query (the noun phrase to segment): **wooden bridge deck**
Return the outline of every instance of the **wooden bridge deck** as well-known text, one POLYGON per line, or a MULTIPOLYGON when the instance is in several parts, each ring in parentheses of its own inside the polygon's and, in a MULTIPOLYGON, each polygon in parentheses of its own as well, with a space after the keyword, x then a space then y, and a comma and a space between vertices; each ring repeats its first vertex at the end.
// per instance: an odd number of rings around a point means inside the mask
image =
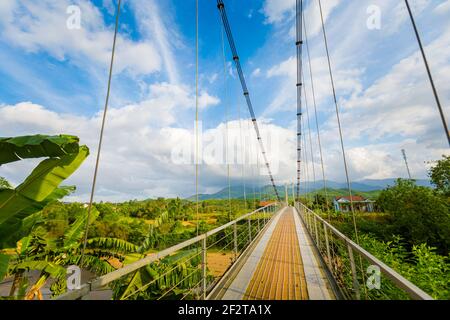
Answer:
POLYGON ((305 300, 309 299, 318 300, 326 300, 335 299, 329 282, 314 251, 313 245, 306 233, 302 222, 293 208, 285 208, 275 217, 260 239, 240 270, 224 293, 222 300, 305 300))
POLYGON ((282 214, 277 224, 251 280, 243 299, 248 300, 275 300, 279 299, 284 300, 304 300, 308 299, 308 294, 306 288, 306 282, 295 225, 294 217, 292 213, 287 211, 282 214))

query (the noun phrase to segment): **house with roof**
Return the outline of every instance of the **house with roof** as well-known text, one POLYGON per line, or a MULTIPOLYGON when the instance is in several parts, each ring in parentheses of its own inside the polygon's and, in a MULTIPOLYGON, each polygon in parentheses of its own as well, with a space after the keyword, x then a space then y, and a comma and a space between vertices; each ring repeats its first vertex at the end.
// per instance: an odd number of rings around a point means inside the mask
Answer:
POLYGON ((349 197, 351 196, 341 196, 333 198, 333 203, 334 207, 337 212, 351 212, 351 204, 353 201, 353 206, 355 211, 366 212, 374 212, 374 205, 375 201, 367 199, 361 196, 356 196, 349 197))

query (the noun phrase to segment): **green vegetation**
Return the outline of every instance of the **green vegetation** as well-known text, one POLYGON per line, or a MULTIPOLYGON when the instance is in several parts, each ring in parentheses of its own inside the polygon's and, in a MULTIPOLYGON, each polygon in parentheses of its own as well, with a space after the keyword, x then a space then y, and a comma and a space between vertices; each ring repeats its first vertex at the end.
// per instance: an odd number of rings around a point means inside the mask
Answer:
MULTIPOLYGON (((227 222, 258 207, 259 200, 253 199, 246 202, 242 200, 210 200, 199 203, 197 216, 197 205, 190 201, 178 199, 162 199, 139 201, 130 201, 122 203, 95 203, 92 211, 86 251, 82 260, 83 235, 87 217, 87 205, 80 203, 63 203, 58 200, 74 191, 76 187, 57 187, 63 180, 78 167, 69 162, 61 165, 62 154, 70 149, 74 159, 77 151, 72 142, 78 138, 67 136, 66 140, 40 136, 26 138, 30 145, 36 144, 42 146, 45 142, 56 141, 60 149, 46 145, 45 149, 49 149, 48 156, 33 172, 31 176, 43 189, 39 189, 39 193, 54 191, 46 196, 41 195, 38 201, 25 198, 32 205, 28 207, 18 207, 11 223, 7 218, 0 226, 1 253, 0 266, 2 277, 6 275, 12 277, 9 297, 16 299, 42 299, 41 289, 48 285, 55 296, 66 291, 66 266, 77 265, 98 275, 102 275, 142 258, 148 254, 174 245, 227 222), (25 274, 30 271, 39 271, 39 278, 32 282, 25 274), (59 175, 54 177, 56 168, 59 175)), ((175 271, 158 280, 142 297, 153 298, 185 276, 187 271, 195 270, 198 264, 195 258, 186 261, 187 254, 192 254, 188 250, 147 267, 132 277, 117 284, 114 289, 114 297, 119 298, 126 297, 141 281, 162 274, 176 266, 175 271)), ((30 190, 26 181, 14 190, 6 179, 0 178, 0 192, 8 193, 17 190, 30 190)), ((1 218, 10 213, 7 205, 15 209, 9 197, 5 202, 0 202, 1 218)), ((199 274, 193 273, 180 287, 196 280, 199 274)), ((37 157, 44 154, 41 147, 36 152, 37 157)), ((22 156, 29 159, 32 155, 27 153, 22 156)), ((3 139, 10 144, 12 139, 3 139)), ((6 162, 13 159, 2 159, 6 162)), ((16 150, 11 152, 24 152, 16 150)), ((88 148, 78 147, 83 150, 88 148)))
MULTIPOLYGON (((71 136, 37 136, 0 139, 0 165, 31 158, 45 158, 16 189, 5 179, 0 176, 0 282, 6 275, 11 279, 10 299, 42 299, 42 288, 47 285, 56 296, 66 290, 66 267, 75 264, 98 275, 102 275, 156 252, 210 230, 258 208, 260 199, 248 194, 247 201, 240 199, 203 200, 198 205, 192 200, 159 198, 119 203, 94 203, 91 218, 86 251, 83 251, 84 228, 87 222, 87 205, 82 203, 62 203, 61 199, 75 191, 75 187, 60 186, 83 162, 90 152, 86 146, 79 146, 79 138, 71 136), (32 281, 26 274, 30 271, 38 272, 38 277, 32 281)), ((356 219, 360 242, 363 247, 434 297, 440 299, 450 299, 450 213, 450 157, 444 157, 431 168, 429 174, 435 189, 419 186, 412 180, 398 180, 396 184, 384 190, 354 193, 376 201, 377 213, 357 213, 356 219)), ((189 248, 148 266, 114 283, 112 287, 114 298, 155 299, 169 288, 178 287, 167 298, 174 299, 183 296, 188 288, 197 283, 201 276, 198 271, 199 258, 197 249, 189 248), (150 285, 135 297, 134 292, 150 281, 150 285)), ((332 211, 332 198, 348 194, 345 190, 328 189, 326 200, 324 189, 304 195, 302 201, 322 215, 345 234, 355 238, 351 215, 332 211)), ((209 240, 220 245, 231 239, 231 234, 224 231, 209 240)), ((401 292, 392 285, 390 296, 405 298, 401 292)))
MULTIPOLYGON (((413 180, 398 180, 396 185, 381 191, 377 200, 377 205, 382 211, 378 213, 357 213, 356 220, 361 246, 393 268, 402 275, 437 299, 450 299, 450 258, 449 254, 450 242, 450 204, 448 196, 448 190, 450 173, 449 158, 444 156, 429 172, 436 189, 432 189, 415 185, 413 180)), ((355 239, 352 219, 350 215, 331 214, 331 223, 344 233, 355 239)), ((398 294, 398 298, 403 298, 396 288, 391 289, 398 294)), ((323 218, 328 218, 328 214, 322 212, 323 218)))
POLYGON ((450 156, 446 156, 444 155, 442 159, 437 162, 431 169, 429 173, 432 183, 436 188, 436 192, 441 195, 446 197, 450 197, 450 156))
MULTIPOLYGON (((328 196, 328 200, 331 201, 335 198, 341 196, 347 196, 348 194, 348 190, 346 189, 329 189, 325 192, 324 188, 310 193, 308 193, 303 197, 306 198, 313 198, 318 196, 316 195, 322 196, 320 197, 325 197, 326 193, 328 196)), ((373 200, 377 199, 381 192, 381 190, 376 190, 374 191, 355 191, 355 195, 363 196, 364 197, 368 199, 373 199, 373 200)))
MULTIPOLYGON (((47 204, 63 197, 75 189, 70 187, 58 188, 62 181, 69 177, 81 164, 89 154, 89 149, 85 146, 79 146, 77 137, 69 136, 46 136, 38 135, 13 138, 0 138, 0 166, 23 159, 46 157, 15 190, 5 179, 1 179, 0 200, 0 249, 8 248, 15 245, 17 241, 30 232, 31 228, 37 219, 36 213, 43 209, 47 204)), ((0 253, 0 281, 4 277, 10 256, 0 253)))

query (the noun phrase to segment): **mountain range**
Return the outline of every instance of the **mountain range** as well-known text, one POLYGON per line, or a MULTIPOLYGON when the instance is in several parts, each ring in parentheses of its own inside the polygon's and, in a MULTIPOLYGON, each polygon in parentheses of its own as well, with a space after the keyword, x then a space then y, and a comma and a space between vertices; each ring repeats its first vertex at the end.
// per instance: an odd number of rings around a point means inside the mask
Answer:
MULTIPOLYGON (((378 180, 372 179, 368 179, 352 182, 352 189, 355 193, 372 194, 376 194, 375 191, 379 191, 387 188, 387 187, 395 185, 396 178, 389 179, 382 179, 378 180)), ((244 195, 251 200, 254 196, 259 197, 260 194, 274 197, 274 192, 272 186, 268 185, 263 187, 248 185, 244 188, 244 185, 230 187, 230 194, 231 198, 236 199, 243 199, 244 195)), ((223 199, 228 199, 229 195, 228 187, 212 194, 199 194, 199 200, 210 200, 214 199, 218 200, 223 199)), ((301 194, 305 194, 305 184, 308 192, 318 191, 323 189, 323 181, 318 181, 316 182, 309 182, 303 183, 301 190, 301 194)), ((334 191, 345 190, 348 188, 346 183, 331 181, 326 181, 327 188, 334 191)), ((420 186, 432 187, 430 181, 425 179, 416 180, 416 184, 420 186)), ((285 186, 277 186, 277 189, 281 197, 285 197, 285 186)), ((288 188, 288 193, 292 193, 292 184, 288 188)), ((196 196, 195 195, 188 198, 188 200, 195 200, 196 196)))

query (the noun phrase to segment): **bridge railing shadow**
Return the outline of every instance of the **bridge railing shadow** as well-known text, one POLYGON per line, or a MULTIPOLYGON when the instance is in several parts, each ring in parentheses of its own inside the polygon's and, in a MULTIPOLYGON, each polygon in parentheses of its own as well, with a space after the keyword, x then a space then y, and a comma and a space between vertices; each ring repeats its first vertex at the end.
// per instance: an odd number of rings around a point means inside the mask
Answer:
POLYGON ((54 299, 59 300, 95 299, 95 292, 109 288, 113 293, 113 299, 122 300, 185 300, 200 300, 205 299, 209 293, 235 263, 241 255, 257 237, 280 208, 282 204, 274 203, 244 215, 220 227, 159 252, 150 254, 144 258, 114 271, 83 285, 79 288, 65 293, 54 299))
POLYGON ((301 203, 297 203, 296 208, 308 231, 310 236, 338 287, 343 298, 353 300, 405 300, 409 299, 420 300, 433 300, 429 295, 377 258, 342 233, 316 213, 301 203))

